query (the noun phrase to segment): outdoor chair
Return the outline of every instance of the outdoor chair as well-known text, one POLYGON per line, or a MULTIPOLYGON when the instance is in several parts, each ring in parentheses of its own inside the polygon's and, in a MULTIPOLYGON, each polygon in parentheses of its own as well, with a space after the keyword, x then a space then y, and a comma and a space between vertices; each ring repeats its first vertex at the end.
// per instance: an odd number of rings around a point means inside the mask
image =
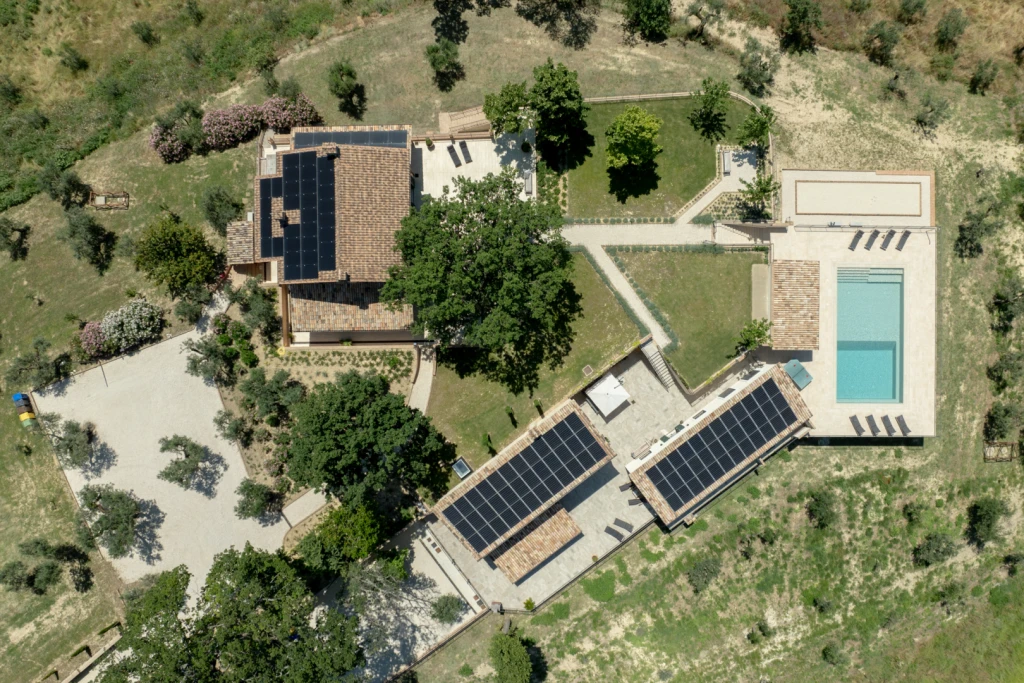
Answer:
POLYGON ((888 415, 882 417, 882 422, 885 429, 889 437, 895 436, 896 430, 892 423, 892 422, 888 415))
POLYGON ((606 526, 604 531, 609 535, 615 538, 618 542, 622 542, 624 538, 621 533, 614 529, 606 526))
POLYGON ((882 243, 881 248, 884 252, 889 246, 896 233, 895 230, 888 230, 882 243))
POLYGON ((447 149, 453 162, 456 167, 461 167, 462 163, 455 149, 454 145, 448 145, 447 149))
POLYGON ((633 526, 625 521, 615 518, 613 522, 614 525, 626 530, 628 532, 633 532, 633 526))
POLYGON ((873 436, 878 436, 881 430, 879 428, 873 416, 868 415, 866 419, 869 428, 873 436))
POLYGON ((463 156, 467 164, 472 162, 472 157, 471 157, 467 143, 464 139, 459 142, 459 146, 463 156))
POLYGON ((857 247, 864 234, 864 230, 858 230, 855 235, 848 249, 854 252, 857 247))
POLYGON ((897 251, 902 251, 906 244, 911 234, 910 230, 905 230, 902 234, 896 248, 897 251))
POLYGON ((632 498, 628 500, 628 505, 631 506, 637 506, 642 504, 642 500, 638 498, 632 498))
POLYGON ((896 419, 897 424, 902 432, 903 436, 908 436, 911 432, 903 416, 899 415, 896 419))
POLYGON ((880 234, 880 230, 874 229, 871 233, 865 245, 865 250, 870 250, 874 244, 880 234))
POLYGON ((855 415, 849 417, 857 437, 863 435, 865 430, 861 424, 859 418, 855 415))

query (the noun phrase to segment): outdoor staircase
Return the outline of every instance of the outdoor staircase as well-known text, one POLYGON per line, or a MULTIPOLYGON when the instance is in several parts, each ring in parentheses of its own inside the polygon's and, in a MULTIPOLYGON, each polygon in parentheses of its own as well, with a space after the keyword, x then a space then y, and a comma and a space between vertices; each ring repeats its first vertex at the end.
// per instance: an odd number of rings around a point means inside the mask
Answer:
POLYGON ((665 387, 669 388, 674 385, 674 381, 659 348, 653 340, 649 340, 641 345, 641 350, 644 354, 660 380, 665 387))

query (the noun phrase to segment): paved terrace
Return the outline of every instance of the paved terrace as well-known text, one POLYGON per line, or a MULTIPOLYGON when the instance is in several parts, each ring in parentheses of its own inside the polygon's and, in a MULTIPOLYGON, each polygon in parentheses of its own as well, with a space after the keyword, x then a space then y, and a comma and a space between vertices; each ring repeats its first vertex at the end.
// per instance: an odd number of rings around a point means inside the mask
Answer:
POLYGON ((511 167, 522 177, 528 169, 531 173, 531 195, 527 195, 525 188, 519 197, 524 200, 536 194, 535 154, 522 151, 523 142, 528 141, 532 148, 535 144, 533 131, 529 130, 519 135, 499 135, 495 138, 453 140, 449 138, 436 139, 432 150, 423 142, 416 142, 412 148, 411 169, 413 176, 413 203, 419 207, 423 195, 440 196, 445 186, 454 192, 454 180, 459 177, 480 181, 489 174, 499 174, 505 167, 511 167), (449 145, 454 145, 455 153, 462 165, 456 166, 448 149, 449 145), (472 160, 467 162, 459 142, 465 142, 472 160))

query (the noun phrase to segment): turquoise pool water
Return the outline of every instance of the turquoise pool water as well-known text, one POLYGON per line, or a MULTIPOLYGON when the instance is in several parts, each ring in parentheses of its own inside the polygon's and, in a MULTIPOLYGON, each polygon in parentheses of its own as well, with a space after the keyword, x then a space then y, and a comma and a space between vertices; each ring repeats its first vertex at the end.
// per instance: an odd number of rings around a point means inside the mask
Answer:
POLYGON ((903 269, 875 268, 846 268, 838 270, 837 305, 837 402, 902 402, 903 348, 903 269))

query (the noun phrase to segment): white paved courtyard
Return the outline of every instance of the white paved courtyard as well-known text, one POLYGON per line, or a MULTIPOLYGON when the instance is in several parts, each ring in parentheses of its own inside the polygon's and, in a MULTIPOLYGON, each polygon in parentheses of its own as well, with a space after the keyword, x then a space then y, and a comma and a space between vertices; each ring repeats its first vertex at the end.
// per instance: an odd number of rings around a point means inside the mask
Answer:
MULTIPOLYGON (((94 422, 103 455, 98 466, 88 473, 70 469, 64 470, 76 496, 85 484, 113 484, 116 488, 133 491, 144 503, 141 543, 133 555, 111 561, 125 583, 185 564, 193 575, 189 594, 195 596, 218 553, 232 546, 242 548, 247 541, 257 548, 272 551, 280 547, 289 523, 279 517, 267 524, 237 518, 233 510, 237 500, 235 490, 246 474, 239 450, 216 433, 212 418, 223 407, 217 389, 185 373, 186 355, 181 352, 181 342, 198 333, 193 331, 88 371, 35 396, 39 409, 70 419, 94 422), (172 458, 159 450, 159 438, 177 434, 188 436, 220 457, 220 477, 204 488, 187 490, 156 477, 172 458)), ((310 508, 309 501, 297 501, 310 508)))

